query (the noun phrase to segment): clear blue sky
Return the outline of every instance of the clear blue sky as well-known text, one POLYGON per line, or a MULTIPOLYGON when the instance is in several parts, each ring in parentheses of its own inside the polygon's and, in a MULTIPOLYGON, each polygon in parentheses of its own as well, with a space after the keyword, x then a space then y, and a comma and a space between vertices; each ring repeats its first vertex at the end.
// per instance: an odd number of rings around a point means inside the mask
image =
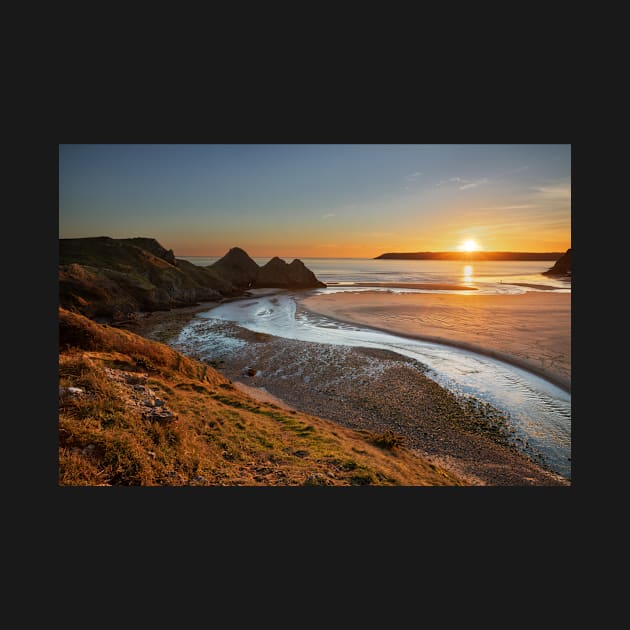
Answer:
POLYGON ((61 238, 89 236, 154 237, 177 255, 222 255, 232 246, 241 246, 253 256, 375 256, 386 251, 452 251, 470 238, 485 250, 524 251, 563 251, 570 246, 570 145, 59 145, 59 229, 61 238))

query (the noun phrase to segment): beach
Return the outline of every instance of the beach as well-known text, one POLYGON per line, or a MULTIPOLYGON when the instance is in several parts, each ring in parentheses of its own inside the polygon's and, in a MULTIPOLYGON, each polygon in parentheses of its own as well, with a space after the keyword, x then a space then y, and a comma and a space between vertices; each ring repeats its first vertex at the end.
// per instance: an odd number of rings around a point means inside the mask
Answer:
POLYGON ((501 359, 539 374, 568 391, 571 383, 571 293, 531 292, 513 295, 439 294, 417 293, 353 292, 345 291, 332 294, 311 296, 300 302, 300 306, 312 312, 340 321, 369 327, 405 336, 457 346, 501 359))
MULTIPOLYGON (((567 485, 567 481, 547 470, 521 452, 507 446, 496 433, 487 429, 479 414, 462 410, 454 395, 427 377, 422 366, 414 361, 388 351, 308 342, 255 333, 229 322, 211 324, 195 315, 218 304, 208 303, 195 307, 151 314, 139 319, 132 329, 145 336, 168 343, 189 356, 195 357, 198 349, 195 334, 186 342, 177 342, 177 332, 185 326, 194 326, 200 336, 210 324, 213 331, 245 342, 240 348, 207 361, 251 396, 305 411, 353 429, 380 432, 390 430, 405 437, 407 446, 459 476, 471 485, 567 485)), ((477 312, 485 312, 486 322, 494 322, 492 329, 484 328, 489 347, 504 350, 493 332, 509 326, 509 313, 516 314, 522 328, 527 318, 521 311, 531 309, 531 319, 546 320, 545 312, 555 304, 560 311, 570 308, 570 294, 529 294, 509 296, 483 296, 497 299, 486 300, 479 305, 467 303, 468 317, 457 316, 453 298, 470 299, 471 296, 410 294, 393 295, 382 292, 378 294, 337 294, 307 297, 299 308, 327 309, 332 317, 345 319, 370 317, 365 323, 412 336, 424 331, 412 326, 410 317, 398 320, 397 315, 418 313, 418 304, 430 298, 442 298, 433 305, 442 307, 442 336, 449 328, 448 316, 464 324, 477 312), (503 310, 496 307, 503 301, 503 310)), ((474 343, 485 343, 478 335, 474 343)), ((540 325, 535 330, 542 334, 544 327, 540 325)))

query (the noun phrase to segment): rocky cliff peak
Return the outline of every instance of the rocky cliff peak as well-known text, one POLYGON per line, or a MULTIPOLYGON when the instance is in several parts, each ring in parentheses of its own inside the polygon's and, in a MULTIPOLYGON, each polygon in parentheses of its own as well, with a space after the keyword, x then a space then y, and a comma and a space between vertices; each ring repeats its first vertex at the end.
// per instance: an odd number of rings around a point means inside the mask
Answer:
POLYGON ((260 268, 252 258, 242 249, 238 247, 233 247, 220 259, 211 265, 210 268, 220 273, 221 276, 233 284, 240 287, 247 287, 251 285, 255 279, 260 268))
POLYGON ((255 280, 253 286, 258 287, 301 288, 306 288, 325 287, 326 285, 318 281, 314 274, 304 266, 300 260, 296 259, 290 264, 289 264, 277 257, 273 257, 265 266, 261 267, 255 280))

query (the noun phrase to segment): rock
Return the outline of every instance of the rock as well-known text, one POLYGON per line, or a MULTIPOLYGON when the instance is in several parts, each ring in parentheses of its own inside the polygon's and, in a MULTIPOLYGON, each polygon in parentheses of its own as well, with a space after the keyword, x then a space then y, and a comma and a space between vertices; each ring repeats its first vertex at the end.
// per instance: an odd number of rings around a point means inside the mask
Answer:
POLYGON ((136 389, 143 389, 142 385, 147 382, 148 374, 129 374, 129 373, 125 375, 125 379, 128 384, 140 384, 140 388, 136 387, 136 389))
POLYGON ((543 273, 543 275, 571 275, 572 265, 571 248, 569 248, 556 262, 553 267, 543 273))
POLYGON ((84 389, 77 387, 59 387, 59 398, 63 399, 68 398, 76 397, 80 396, 84 394, 84 389))
POLYGON ((243 250, 237 247, 232 247, 227 254, 213 264, 209 266, 211 270, 219 274, 221 278, 240 288, 246 288, 250 287, 256 278, 260 268, 252 258, 243 250))
POLYGON ((150 420, 151 419, 162 421, 168 421, 173 422, 177 421, 178 417, 176 413, 166 409, 162 409, 164 410, 156 411, 152 412, 150 420))
POLYGON ((164 407, 164 409, 166 409, 165 404, 166 406, 166 402, 158 398, 149 398, 142 403, 145 407, 153 407, 155 408, 160 407, 164 407))
POLYGON ((326 284, 318 280, 312 271, 305 266, 302 261, 298 259, 294 259, 289 266, 290 270, 289 274, 290 280, 290 286, 298 288, 307 288, 316 287, 325 288, 326 284))
POLYGON ((291 264, 289 264, 277 257, 273 257, 265 266, 261 267, 252 286, 258 288, 266 287, 289 288, 308 288, 325 287, 326 285, 318 280, 314 274, 298 259, 293 260, 291 264))

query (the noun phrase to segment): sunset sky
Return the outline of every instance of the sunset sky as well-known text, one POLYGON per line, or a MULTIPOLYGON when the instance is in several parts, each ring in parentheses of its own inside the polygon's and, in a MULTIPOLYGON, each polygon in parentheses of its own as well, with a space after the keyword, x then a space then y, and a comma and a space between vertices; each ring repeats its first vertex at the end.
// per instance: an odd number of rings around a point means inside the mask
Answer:
POLYGON ((138 236, 153 237, 177 256, 221 256, 233 245, 245 249, 251 256, 310 257, 373 257, 391 251, 453 251, 469 240, 486 251, 564 251, 571 246, 571 145, 87 145, 59 146, 59 235, 63 238, 94 236, 121 238, 138 236))

